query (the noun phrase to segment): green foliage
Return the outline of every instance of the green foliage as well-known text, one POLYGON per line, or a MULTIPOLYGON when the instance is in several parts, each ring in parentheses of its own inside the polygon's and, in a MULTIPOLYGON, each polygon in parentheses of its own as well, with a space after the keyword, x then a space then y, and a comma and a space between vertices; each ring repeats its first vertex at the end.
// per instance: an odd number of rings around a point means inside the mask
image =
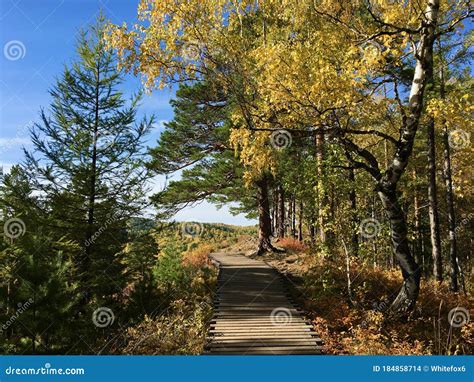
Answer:
POLYGON ((244 212, 255 218, 255 207, 254 190, 245 189, 242 179, 243 168, 228 142, 231 125, 229 111, 231 106, 228 97, 209 79, 192 85, 183 85, 179 87, 175 99, 171 101, 174 111, 174 119, 165 125, 165 130, 160 136, 158 146, 150 150, 151 160, 149 166, 155 173, 168 175, 182 169, 180 180, 172 180, 164 190, 154 195, 152 200, 159 210, 162 217, 169 218, 183 208, 205 200, 221 206, 226 203, 238 203, 230 211, 237 213, 244 212))
MULTIPOLYGON (((31 306, 20 315, 17 324, 5 331, 5 351, 33 353, 88 352, 98 338, 91 316, 96 308, 105 306, 115 311, 118 323, 122 319, 124 294, 127 284, 134 283, 141 277, 139 288, 141 301, 145 300, 153 284, 146 277, 151 271, 137 275, 138 260, 121 263, 122 252, 128 240, 127 223, 131 217, 141 212, 144 205, 149 173, 144 164, 143 139, 152 126, 153 118, 135 122, 140 94, 127 101, 119 89, 125 74, 118 69, 115 53, 103 45, 102 36, 105 20, 100 16, 97 23, 81 34, 77 44, 77 55, 74 62, 66 68, 50 91, 52 100, 50 108, 41 110, 40 121, 30 128, 34 151, 25 151, 25 162, 1 178, 0 207, 6 220, 19 218, 26 229, 18 238, 5 237, 0 247, 0 260, 3 279, 0 294, 6 302, 7 310, 1 317, 3 323, 17 310, 17 304, 32 300, 31 306)), ((145 258, 143 244, 137 242, 132 252, 145 258)))
POLYGON ((54 231, 45 216, 41 215, 35 210, 29 210, 37 201, 27 183, 21 168, 15 167, 10 174, 2 177, 1 202, 4 217, 1 222, 3 227, 12 227, 12 220, 24 225, 13 237, 6 228, 0 247, 0 299, 3 303, 0 312, 0 321, 3 325, 0 331, 0 352, 5 353, 28 353, 43 352, 54 353, 66 346, 72 341, 74 330, 72 319, 75 305, 79 299, 77 279, 78 275, 74 260, 80 252, 80 248, 77 244, 63 237, 55 238, 54 231))
POLYGON ((159 257, 157 265, 153 272, 156 279, 161 288, 163 288, 166 292, 170 292, 174 290, 182 290, 185 285, 189 285, 189 276, 188 274, 182 265, 182 260, 181 255, 184 249, 182 244, 170 243, 162 249, 162 252, 159 257))
POLYGON ((153 310, 156 296, 156 286, 157 281, 153 273, 153 270, 157 262, 157 258, 159 251, 155 238, 147 231, 142 230, 138 231, 131 231, 128 241, 119 257, 121 258, 121 263, 123 267, 123 277, 128 283, 125 288, 129 300, 127 306, 130 316, 141 314, 145 314, 153 310))
POLYGON ((66 237, 81 246, 82 251, 75 259, 86 301, 95 299, 96 303, 110 303, 111 296, 120 292, 124 285, 123 280, 115 278, 123 269, 117 258, 127 240, 126 227, 127 219, 140 212, 145 203, 146 183, 149 175, 144 166, 143 139, 152 126, 153 118, 136 122, 137 106, 141 95, 134 96, 128 103, 119 89, 125 74, 117 69, 117 60, 113 51, 105 47, 102 38, 105 22, 101 16, 95 25, 81 34, 77 44, 77 57, 74 63, 65 69, 50 92, 52 99, 50 110, 41 110, 41 121, 30 130, 35 152, 25 152, 26 160, 25 169, 32 187, 40 195, 50 223, 56 225, 54 232, 55 237, 66 237))

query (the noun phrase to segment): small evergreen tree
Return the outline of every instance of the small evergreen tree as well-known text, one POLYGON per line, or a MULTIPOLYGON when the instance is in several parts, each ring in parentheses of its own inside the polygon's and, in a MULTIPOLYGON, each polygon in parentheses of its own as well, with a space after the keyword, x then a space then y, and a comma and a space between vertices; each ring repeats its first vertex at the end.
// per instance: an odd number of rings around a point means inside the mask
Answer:
POLYGON ((77 285, 74 281, 77 277, 73 259, 79 252, 79 245, 63 238, 56 239, 46 215, 41 214, 39 197, 33 195, 33 190, 29 185, 25 171, 16 165, 8 175, 3 176, 0 191, 0 201, 3 212, 3 222, 4 230, 0 250, 0 277, 2 281, 0 288, 0 300, 5 303, 0 312, 1 323, 5 323, 0 333, 1 343, 0 351, 4 353, 54 353, 68 345, 77 326, 73 327, 74 305, 78 300, 77 285))

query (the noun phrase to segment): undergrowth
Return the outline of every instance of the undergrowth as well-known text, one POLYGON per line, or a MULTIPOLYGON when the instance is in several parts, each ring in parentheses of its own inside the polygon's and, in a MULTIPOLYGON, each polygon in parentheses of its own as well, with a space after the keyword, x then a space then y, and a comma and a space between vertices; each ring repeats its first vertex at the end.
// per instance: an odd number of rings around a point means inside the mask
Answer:
POLYGON ((402 319, 387 318, 386 312, 389 305, 398 292, 402 282, 400 271, 396 268, 388 270, 368 264, 354 258, 350 259, 351 297, 349 299, 346 262, 343 254, 329 258, 325 255, 319 255, 313 250, 296 250, 291 239, 278 241, 279 246, 288 243, 285 247, 291 249, 285 254, 267 255, 265 259, 287 276, 296 294, 297 301, 306 312, 312 323, 315 331, 325 343, 324 350, 326 354, 414 355, 444 354, 449 355, 472 354, 474 349, 474 324, 472 320, 460 327, 451 326, 448 319, 449 312, 456 307, 463 307, 468 310, 473 306, 472 295, 450 292, 446 283, 439 285, 433 281, 422 280, 419 298, 415 310, 409 317, 402 319))
POLYGON ((166 240, 162 245, 162 250, 153 269, 153 276, 155 288, 155 309, 146 315, 136 324, 128 327, 119 334, 108 348, 108 353, 115 354, 132 354, 147 355, 170 354, 201 354, 204 350, 208 323, 212 315, 212 304, 217 274, 217 269, 210 264, 208 256, 215 248, 211 245, 194 241, 184 246, 181 242, 166 240), (193 248, 184 251, 183 248, 193 248))

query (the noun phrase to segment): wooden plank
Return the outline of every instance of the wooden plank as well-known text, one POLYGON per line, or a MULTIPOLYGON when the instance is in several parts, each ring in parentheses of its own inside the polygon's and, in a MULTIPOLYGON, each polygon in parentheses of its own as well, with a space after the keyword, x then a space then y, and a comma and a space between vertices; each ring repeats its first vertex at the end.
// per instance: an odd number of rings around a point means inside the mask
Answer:
MULTIPOLYGON (((224 332, 229 332, 244 329, 245 331, 250 330, 250 331, 260 329, 257 327, 253 327, 249 326, 242 328, 244 327, 236 326, 222 326, 216 325, 218 326, 212 326, 210 330, 216 330, 224 332)), ((262 331, 268 329, 267 331, 277 333, 281 331, 281 327, 273 326, 264 326, 266 327, 261 327, 262 331)), ((295 324, 293 325, 287 325, 286 324, 285 329, 291 328, 292 329, 313 329, 309 326, 307 326, 295 324)))
POLYGON ((264 336, 266 335, 252 336, 242 336, 234 335, 230 336, 214 337, 208 337, 208 341, 211 342, 217 343, 223 340, 241 340, 239 341, 253 339, 256 341, 263 341, 269 339, 281 340, 283 341, 291 339, 312 339, 318 343, 324 342, 317 336, 313 337, 306 335, 294 334, 292 335, 283 335, 285 336, 278 335, 264 336))
POLYGON ((315 349, 312 347, 317 347, 318 345, 316 341, 306 340, 297 340, 293 341, 281 341, 280 343, 276 342, 255 341, 255 343, 247 342, 222 342, 224 343, 217 342, 213 342, 212 348, 236 348, 249 349, 265 347, 273 347, 277 346, 282 347, 311 347, 313 351, 315 349))
MULTIPOLYGON (((232 316, 230 317, 235 317, 246 318, 244 317, 253 318, 260 318, 271 317, 271 310, 270 308, 265 314, 261 312, 249 311, 219 311, 214 314, 214 318, 216 318, 223 317, 221 318, 232 316)), ((292 316, 297 317, 297 313, 292 316)))
POLYGON ((295 325, 313 327, 311 325, 300 318, 294 318, 290 320, 283 323, 274 322, 271 320, 262 320, 255 322, 256 321, 250 322, 246 322, 240 319, 240 322, 236 322, 233 320, 227 320, 225 321, 218 319, 210 323, 211 326, 221 325, 222 326, 234 326, 241 327, 264 326, 268 326, 277 327, 295 325))
MULTIPOLYGON (((311 345, 305 345, 297 346, 299 345, 287 346, 259 346, 251 346, 247 347, 248 350, 257 351, 267 351, 271 352, 276 351, 284 351, 290 354, 294 351, 313 351, 320 349, 320 351, 321 347, 316 345, 315 346, 311 345)), ((225 351, 245 351, 245 346, 244 348, 232 346, 227 347, 224 349, 220 349, 223 347, 217 347, 211 346, 210 349, 219 349, 225 351)))
POLYGON ((312 326, 302 321, 298 321, 294 320, 286 323, 283 325, 279 325, 272 322, 264 322, 256 324, 254 323, 238 323, 230 322, 232 323, 219 322, 211 323, 211 326, 218 327, 239 327, 243 328, 252 327, 273 327, 273 328, 277 327, 286 326, 286 327, 290 326, 295 327, 293 326, 302 327, 307 327, 311 328, 312 326))
POLYGON ((295 309, 299 310, 296 304, 290 304, 286 301, 280 300, 281 301, 276 301, 265 299, 252 299, 245 300, 241 299, 237 300, 220 300, 216 299, 213 305, 217 307, 221 306, 230 305, 240 305, 249 306, 258 305, 271 306, 275 308, 288 308, 295 309))
POLYGON ((231 351, 227 350, 221 350, 215 349, 208 353, 210 355, 320 355, 322 354, 321 350, 312 350, 314 351, 307 350, 297 351, 293 350, 290 352, 285 350, 261 351, 257 351, 249 349, 245 353, 240 350, 235 350, 231 351))
POLYGON ((275 325, 274 323, 266 321, 260 322, 233 322, 233 320, 229 320, 229 322, 224 322, 218 321, 210 323, 210 327, 236 327, 241 328, 262 327, 266 327, 279 328, 283 326, 290 326, 295 325, 307 327, 311 328, 313 326, 303 321, 291 321, 284 325, 275 325))
POLYGON ((323 342, 318 340, 309 338, 301 338, 297 337, 295 338, 288 338, 282 339, 274 338, 270 339, 262 338, 254 340, 247 339, 233 338, 219 340, 215 340, 211 341, 212 345, 213 346, 217 344, 227 344, 227 347, 242 347, 239 345, 237 346, 236 344, 265 344, 265 346, 286 346, 290 343, 292 344, 301 342, 301 344, 305 344, 309 346, 321 346, 323 342))
POLYGON ((220 328, 212 328, 208 330, 212 333, 217 332, 224 332, 224 328, 226 332, 257 332, 255 331, 262 332, 277 332, 300 331, 311 331, 312 327, 297 327, 285 326, 265 327, 260 328, 256 326, 254 327, 250 327, 220 328))
POLYGON ((301 315, 303 312, 294 308, 287 307, 273 306, 275 305, 270 306, 266 305, 268 306, 258 307, 247 306, 245 307, 241 306, 240 308, 234 309, 231 307, 219 307, 218 312, 219 313, 225 312, 229 312, 233 313, 235 311, 239 311, 244 313, 247 312, 252 312, 259 313, 262 317, 269 316, 273 313, 279 312, 284 310, 284 313, 288 313, 294 315, 301 315))

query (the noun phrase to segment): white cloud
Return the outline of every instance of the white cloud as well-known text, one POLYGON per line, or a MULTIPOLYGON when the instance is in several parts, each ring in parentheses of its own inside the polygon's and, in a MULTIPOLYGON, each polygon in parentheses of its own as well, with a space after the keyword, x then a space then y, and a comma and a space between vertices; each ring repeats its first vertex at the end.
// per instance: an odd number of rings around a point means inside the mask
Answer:
POLYGON ((11 163, 0 163, 0 167, 4 175, 10 173, 11 169, 15 164, 11 163))
POLYGON ((20 147, 21 146, 30 145, 32 141, 28 138, 15 137, 13 138, 0 138, 0 152, 20 147))
POLYGON ((169 122, 168 120, 164 119, 160 120, 159 120, 154 123, 153 128, 157 130, 161 133, 164 129, 165 128, 164 124, 169 122))
POLYGON ((0 145, 17 145, 30 144, 31 142, 29 138, 25 138, 16 137, 12 138, 0 138, 0 145))

